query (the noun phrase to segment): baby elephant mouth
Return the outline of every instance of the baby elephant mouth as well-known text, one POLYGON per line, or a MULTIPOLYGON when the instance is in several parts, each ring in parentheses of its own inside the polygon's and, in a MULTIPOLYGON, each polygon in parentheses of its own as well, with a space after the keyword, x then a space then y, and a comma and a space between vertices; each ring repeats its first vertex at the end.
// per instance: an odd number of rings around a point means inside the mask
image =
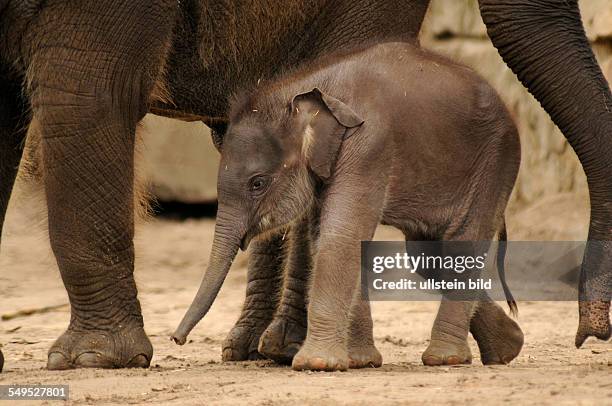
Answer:
POLYGON ((241 238, 240 243, 240 250, 244 252, 245 251, 247 250, 251 240, 252 240, 253 236, 249 233, 247 233, 241 238))
POLYGON ((272 216, 268 213, 260 216, 253 226, 249 227, 245 233, 240 240, 240 248, 243 252, 247 250, 250 243, 252 239, 256 237, 267 233, 275 228, 272 224, 272 216))

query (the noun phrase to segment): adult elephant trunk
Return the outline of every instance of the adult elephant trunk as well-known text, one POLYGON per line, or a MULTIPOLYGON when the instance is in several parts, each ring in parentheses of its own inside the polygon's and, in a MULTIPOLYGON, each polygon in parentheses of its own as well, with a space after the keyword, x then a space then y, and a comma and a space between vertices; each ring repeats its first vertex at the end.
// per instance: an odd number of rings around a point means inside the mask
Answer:
POLYGON ((578 348, 590 335, 607 340, 610 336, 609 310, 612 287, 612 98, 610 89, 596 61, 584 31, 577 0, 479 0, 481 13, 492 41, 507 64, 541 104, 564 134, 577 154, 587 175, 591 204, 591 217, 589 233, 589 241, 582 266, 579 290, 580 321, 575 343, 578 348))
POLYGON ((215 299, 225 279, 240 246, 244 232, 240 222, 241 218, 233 212, 220 211, 217 216, 214 239, 208 267, 205 273, 195 298, 172 337, 177 344, 182 345, 186 342, 187 336, 195 326, 207 313, 215 299))

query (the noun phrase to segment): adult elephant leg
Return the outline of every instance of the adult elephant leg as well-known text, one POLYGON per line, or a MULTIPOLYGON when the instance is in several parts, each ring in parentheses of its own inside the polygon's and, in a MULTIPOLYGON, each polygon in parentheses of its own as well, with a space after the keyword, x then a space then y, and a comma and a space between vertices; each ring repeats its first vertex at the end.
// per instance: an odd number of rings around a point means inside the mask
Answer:
MULTIPOLYGON (((1 249, 1 238, 4 220, 9 200, 16 176, 23 149, 23 144, 27 127, 27 103, 21 96, 20 80, 14 80, 10 79, 6 72, 0 68, 0 251, 1 249)), ((0 372, 3 370, 4 358, 0 350, 0 372)))
POLYGON ((591 218, 589 232, 589 243, 583 260, 579 290, 580 320, 575 342, 578 347, 591 335, 601 339, 609 339, 611 333, 609 315, 612 292, 612 164, 612 98, 610 89, 595 59, 583 29, 577 0, 527 0, 510 2, 498 0, 480 0, 480 9, 490 37, 507 64, 517 75, 521 81, 538 100, 564 134, 579 157, 587 177, 591 204, 591 218))
POLYGON ((267 239, 259 239, 252 242, 249 257, 246 296, 241 315, 223 343, 222 357, 223 361, 235 361, 259 359, 263 358, 258 351, 258 343, 263 332, 270 323, 277 308, 279 295, 282 284, 283 269, 285 262, 285 233, 279 233, 267 239))
POLYGON ((306 336, 307 318, 307 295, 308 281, 312 267, 312 254, 310 228, 309 222, 306 218, 292 228, 289 238, 289 256, 283 283, 280 303, 272 321, 265 331, 261 336, 258 349, 261 354, 281 364, 291 364, 293 358, 301 346, 306 336))
POLYGON ((134 260, 133 236, 134 232, 133 169, 135 129, 147 110, 150 95, 161 70, 172 28, 174 7, 156 2, 139 3, 107 0, 94 3, 74 2, 55 3, 55 7, 44 8, 32 24, 28 43, 36 45, 26 50, 29 75, 29 89, 34 119, 40 126, 43 161, 42 169, 48 205, 50 240, 71 305, 71 318, 67 331, 49 348, 48 369, 65 369, 75 367, 147 367, 152 357, 152 346, 145 332, 133 274, 134 260))

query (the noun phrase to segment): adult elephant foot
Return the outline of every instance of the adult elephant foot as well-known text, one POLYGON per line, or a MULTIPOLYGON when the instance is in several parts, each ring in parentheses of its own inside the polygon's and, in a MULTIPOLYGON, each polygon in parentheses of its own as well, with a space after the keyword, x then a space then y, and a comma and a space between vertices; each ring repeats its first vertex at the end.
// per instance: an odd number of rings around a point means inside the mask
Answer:
POLYGON ((258 351, 258 344, 263 330, 266 326, 241 324, 240 321, 232 328, 222 345, 222 361, 235 361, 256 360, 265 358, 258 351))
POLYGON ((306 336, 306 326, 288 317, 276 316, 260 338, 258 350, 264 356, 280 364, 290 365, 295 355, 299 351, 306 336))
POLYGON ((507 364, 517 357, 521 350, 524 342, 524 335, 517 323, 507 315, 503 308, 496 303, 487 301, 488 302, 481 302, 472 319, 470 325, 470 331, 477 342, 481 356, 481 360, 484 365, 507 364))
POLYGON ((598 301, 593 301, 589 302, 580 302, 579 324, 575 342, 576 347, 580 347, 590 335, 602 340, 608 340, 611 336, 611 330, 609 317, 610 307, 610 302, 598 301))
POLYGON ((136 128, 148 109, 157 79, 161 74, 176 15, 176 5, 171 2, 138 3, 115 1, 101 1, 84 6, 79 2, 62 2, 62 12, 56 13, 49 7, 42 8, 28 26, 29 42, 20 49, 27 57, 27 93, 30 98, 32 121, 42 149, 42 169, 48 212, 49 239, 71 306, 71 320, 67 331, 57 340, 49 351, 48 369, 61 369, 80 367, 112 368, 149 365, 154 350, 143 329, 144 325, 134 277, 134 213, 135 205, 134 150, 136 128), (90 39, 84 49, 83 36, 67 32, 64 27, 85 27, 90 39), (134 16, 144 16, 138 22, 134 16), (49 37, 48 32, 58 33, 49 37))
POLYGON ((151 343, 142 327, 127 327, 114 331, 81 331, 68 329, 53 345, 49 351, 47 367, 50 370, 62 370, 76 368, 145 368, 149 366, 153 351, 151 343))

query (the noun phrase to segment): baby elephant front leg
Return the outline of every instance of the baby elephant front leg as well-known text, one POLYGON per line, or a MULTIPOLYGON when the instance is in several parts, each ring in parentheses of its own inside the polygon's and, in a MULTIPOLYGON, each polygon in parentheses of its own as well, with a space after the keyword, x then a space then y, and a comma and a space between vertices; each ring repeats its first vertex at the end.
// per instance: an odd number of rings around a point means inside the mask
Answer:
MULTIPOLYGON (((358 288, 360 265, 360 241, 371 239, 378 224, 384 193, 375 187, 365 192, 359 182, 341 182, 337 180, 327 193, 328 198, 323 202, 320 227, 319 250, 315 263, 310 291, 308 313, 308 326, 306 339, 300 351, 295 355, 292 365, 295 370, 345 370, 349 368, 349 334, 351 306, 358 288), (363 199, 354 199, 355 194, 359 194, 363 199)), ((374 365, 379 363, 378 358, 373 360, 374 365)), ((364 324, 362 316, 358 324, 364 324)))
POLYGON ((382 364, 382 356, 374 344, 373 331, 373 325, 369 301, 363 298, 361 293, 361 289, 359 286, 351 307, 350 329, 348 342, 349 362, 349 368, 357 368, 380 367, 382 364))
POLYGON ((349 366, 348 345, 348 338, 349 318, 351 301, 357 285, 357 278, 359 270, 359 240, 334 243, 330 241, 321 244, 321 250, 315 265, 309 303, 307 336, 303 346, 295 356, 292 365, 295 370, 323 370, 327 371, 342 370, 347 370, 349 366))

